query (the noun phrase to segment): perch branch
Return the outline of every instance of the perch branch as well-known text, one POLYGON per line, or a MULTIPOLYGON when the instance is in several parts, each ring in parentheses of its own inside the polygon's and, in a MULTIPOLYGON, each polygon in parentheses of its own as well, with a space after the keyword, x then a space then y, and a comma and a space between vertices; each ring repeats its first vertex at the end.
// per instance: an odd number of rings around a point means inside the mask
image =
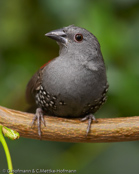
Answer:
MULTIPOLYGON (((113 142, 128 141, 132 141, 139 140, 139 116, 129 117, 116 118, 112 118, 98 119, 98 123, 92 123, 90 133, 86 137, 87 121, 83 122, 82 122, 78 119, 70 119, 46 116, 45 118, 46 126, 45 128, 42 124, 42 140, 56 141, 71 142, 113 142)), ((0 124, 7 127, 15 130, 19 132, 22 137, 30 138, 35 139, 39 139, 39 137, 37 131, 37 125, 36 125, 32 128, 31 129, 30 124, 34 116, 35 115, 31 114, 14 110, 3 107, 0 106, 0 124)))

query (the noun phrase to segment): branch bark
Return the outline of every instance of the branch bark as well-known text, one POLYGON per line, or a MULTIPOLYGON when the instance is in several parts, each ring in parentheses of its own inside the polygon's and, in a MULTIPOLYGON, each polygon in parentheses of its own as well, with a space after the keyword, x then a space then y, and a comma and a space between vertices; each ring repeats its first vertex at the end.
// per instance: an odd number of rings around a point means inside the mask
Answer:
MULTIPOLYGON (((130 117, 114 118, 97 119, 99 123, 92 123, 90 132, 86 137, 87 121, 83 122, 80 121, 80 119, 70 119, 48 116, 45 117, 46 126, 45 128, 42 124, 42 140, 56 141, 71 142, 111 142, 132 141, 139 140, 139 116, 130 117)), ((21 137, 36 139, 40 139, 38 135, 37 129, 37 125, 36 125, 32 128, 31 129, 30 125, 34 116, 35 115, 31 114, 14 110, 10 109, 0 106, 0 124, 7 127, 15 130, 19 132, 21 137)))

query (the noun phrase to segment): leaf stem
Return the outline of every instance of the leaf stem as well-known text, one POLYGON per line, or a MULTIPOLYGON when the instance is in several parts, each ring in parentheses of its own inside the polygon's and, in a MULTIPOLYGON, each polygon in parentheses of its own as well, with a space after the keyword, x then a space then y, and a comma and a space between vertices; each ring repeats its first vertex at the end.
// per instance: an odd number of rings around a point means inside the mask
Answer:
POLYGON ((9 174, 13 174, 13 171, 12 173, 13 169, 10 153, 8 147, 3 135, 2 130, 2 125, 0 125, 0 140, 4 149, 6 155, 8 166, 8 170, 11 171, 9 174))

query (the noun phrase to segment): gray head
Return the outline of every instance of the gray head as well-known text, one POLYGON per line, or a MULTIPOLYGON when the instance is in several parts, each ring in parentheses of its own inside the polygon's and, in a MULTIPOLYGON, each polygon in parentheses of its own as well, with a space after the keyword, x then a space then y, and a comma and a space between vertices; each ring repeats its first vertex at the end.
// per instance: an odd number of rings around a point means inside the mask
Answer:
POLYGON ((98 41, 94 35, 85 29, 83 28, 77 27, 73 25, 70 25, 70 26, 55 30, 50 32, 46 34, 45 35, 57 41, 57 42, 60 47, 60 55, 70 53, 70 55, 76 54, 76 58, 77 56, 78 55, 82 55, 82 57, 89 57, 94 60, 92 61, 99 62, 103 62, 102 54, 101 54, 99 42, 98 41))

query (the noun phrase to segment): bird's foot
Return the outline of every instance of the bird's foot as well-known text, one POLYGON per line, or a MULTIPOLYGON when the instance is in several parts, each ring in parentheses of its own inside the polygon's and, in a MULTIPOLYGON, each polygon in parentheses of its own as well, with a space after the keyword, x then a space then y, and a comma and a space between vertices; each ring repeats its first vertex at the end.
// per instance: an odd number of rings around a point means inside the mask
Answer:
POLYGON ((36 112, 31 124, 31 128, 33 126, 36 120, 37 120, 38 128, 38 134, 41 140, 41 123, 42 121, 45 127, 46 125, 44 120, 44 116, 43 111, 41 108, 37 108, 36 111, 36 112))
POLYGON ((93 114, 88 114, 90 115, 87 115, 83 118, 80 120, 83 121, 88 120, 88 123, 87 132, 86 134, 87 136, 91 128, 91 124, 93 120, 94 121, 97 123, 98 122, 93 114))

